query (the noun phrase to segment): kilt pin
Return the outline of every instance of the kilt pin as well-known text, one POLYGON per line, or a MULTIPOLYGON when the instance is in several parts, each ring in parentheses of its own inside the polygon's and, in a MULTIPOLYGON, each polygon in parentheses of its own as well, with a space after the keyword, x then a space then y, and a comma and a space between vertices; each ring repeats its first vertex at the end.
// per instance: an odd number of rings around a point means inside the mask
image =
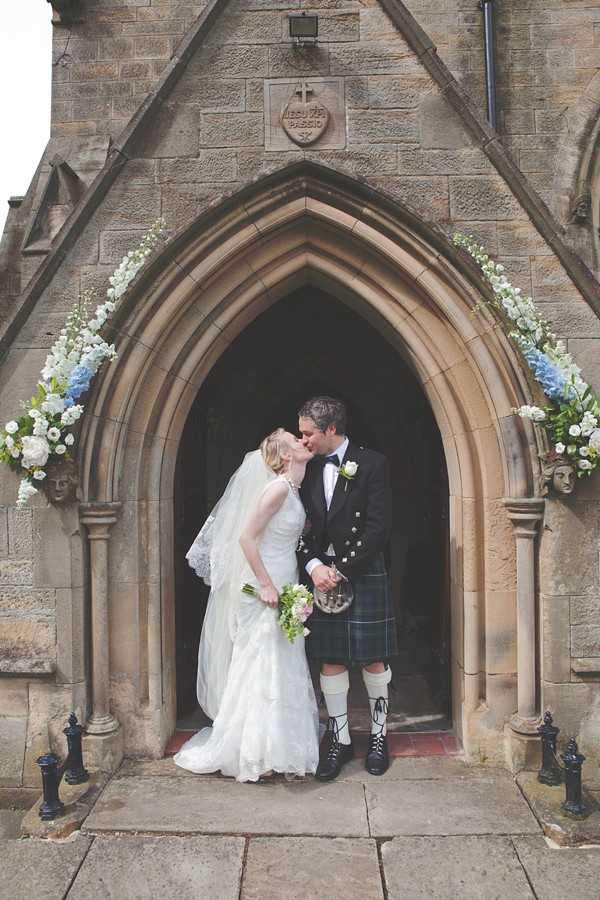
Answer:
POLYGON ((391 590, 382 551, 391 531, 392 519, 392 505, 388 461, 383 455, 357 446, 349 441, 343 462, 354 461, 359 466, 352 480, 338 476, 330 506, 327 511, 323 483, 323 468, 318 460, 309 462, 301 490, 301 498, 305 506, 310 529, 304 537, 299 553, 300 571, 311 559, 318 558, 327 565, 335 563, 339 571, 351 582, 354 592, 354 601, 346 611, 338 614, 327 614, 315 607, 308 623, 311 632, 306 642, 309 656, 323 663, 365 666, 397 656, 397 641, 391 590), (328 556, 324 553, 332 545, 335 556, 328 556))

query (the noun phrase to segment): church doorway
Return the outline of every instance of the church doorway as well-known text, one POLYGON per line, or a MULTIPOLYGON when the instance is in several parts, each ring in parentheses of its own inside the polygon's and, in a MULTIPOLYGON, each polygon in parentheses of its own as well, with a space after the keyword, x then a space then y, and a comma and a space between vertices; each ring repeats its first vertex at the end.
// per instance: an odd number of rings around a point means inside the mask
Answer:
MULTIPOLYGON (((449 572, 448 568, 448 492, 446 466, 439 429, 419 381, 398 351, 361 314, 309 283, 280 300, 255 319, 232 341, 208 374, 189 413, 180 443, 175 480, 175 552, 178 727, 199 728, 204 722, 197 708, 195 689, 198 641, 209 591, 186 563, 185 553, 246 452, 256 447, 262 438, 279 425, 297 433, 297 412, 305 398, 330 393, 346 402, 349 434, 356 443, 382 452, 389 458, 395 514, 392 536, 386 551, 395 601, 400 654, 392 663, 397 696, 391 703, 390 730, 411 731, 451 729, 449 572)), ((358 671, 351 680, 350 708, 356 683, 356 715, 351 711, 352 727, 368 731, 368 707, 358 671)))

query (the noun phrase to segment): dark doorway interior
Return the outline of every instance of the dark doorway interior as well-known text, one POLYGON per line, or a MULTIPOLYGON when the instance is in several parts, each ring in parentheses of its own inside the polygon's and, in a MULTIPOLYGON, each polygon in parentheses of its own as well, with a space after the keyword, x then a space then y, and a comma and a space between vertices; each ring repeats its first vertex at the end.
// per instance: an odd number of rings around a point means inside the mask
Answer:
MULTIPOLYGON (((262 438, 280 425, 297 433, 297 411, 305 398, 330 393, 345 401, 348 411, 348 432, 356 443, 383 452, 390 461, 395 514, 393 533, 387 551, 397 614, 400 655, 392 664, 398 695, 391 705, 391 730, 440 730, 451 727, 449 671, 450 629, 447 568, 447 482, 445 460, 439 430, 420 384, 397 350, 356 311, 309 284, 281 300, 247 326, 216 363, 204 383, 191 410, 181 440, 176 476, 175 507, 177 662, 178 718, 187 728, 200 723, 195 694, 197 650, 208 590, 185 562, 185 553, 246 452, 256 447, 262 438)), ((353 673, 350 706, 356 689, 357 718, 353 716, 352 728, 368 728, 364 690, 358 673, 353 673)))

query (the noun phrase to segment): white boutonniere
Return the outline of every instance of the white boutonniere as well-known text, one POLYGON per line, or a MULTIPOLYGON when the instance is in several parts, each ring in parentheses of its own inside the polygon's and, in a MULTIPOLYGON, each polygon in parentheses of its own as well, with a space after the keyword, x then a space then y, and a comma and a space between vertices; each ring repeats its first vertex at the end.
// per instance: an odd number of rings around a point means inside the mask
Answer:
POLYGON ((344 490, 347 490, 348 482, 354 479, 358 468, 358 463, 347 460, 338 470, 338 475, 343 476, 346 480, 346 482, 344 490))

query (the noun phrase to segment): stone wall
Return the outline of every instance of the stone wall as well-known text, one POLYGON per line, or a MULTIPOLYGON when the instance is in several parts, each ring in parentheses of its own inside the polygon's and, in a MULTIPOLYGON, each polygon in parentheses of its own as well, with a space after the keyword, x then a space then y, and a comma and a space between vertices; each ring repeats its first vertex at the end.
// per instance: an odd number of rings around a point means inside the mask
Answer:
MULTIPOLYGON (((310 160, 376 190, 426 226, 449 257, 449 239, 456 229, 474 234, 506 269, 511 281, 532 295, 600 395, 600 321, 578 282, 577 262, 558 255, 555 233, 533 220, 489 149, 494 137, 486 133, 482 14, 471 0, 410 0, 405 4, 435 44, 440 58, 473 100, 475 113, 458 109, 376 0, 318 0, 314 4, 232 0, 188 57, 178 55, 204 3, 89 0, 85 25, 76 25, 68 49, 72 62, 54 68, 52 140, 25 200, 11 211, 0 257, 6 278, 0 292, 5 356, 0 375, 0 421, 15 417, 19 399, 30 395, 46 352, 55 339, 77 294, 93 287, 103 296, 110 273, 160 214, 167 220, 167 241, 244 188, 301 160, 310 160), (299 147, 283 137, 282 149, 265 149, 265 125, 279 127, 280 106, 265 104, 265 82, 279 82, 292 98, 299 84, 337 78, 344 102, 332 147, 299 147), (46 235, 48 246, 27 244, 51 176, 70 184, 82 203, 59 194, 55 225, 46 235), (317 47, 293 49, 287 29, 289 12, 305 8, 320 14, 317 47), (56 161, 57 155, 69 165, 75 179, 56 161)), ((4 646, 0 701, 10 745, 6 784, 32 777, 31 750, 60 734, 56 724, 70 704, 83 714, 87 700, 84 546, 75 510, 63 514, 38 497, 20 514, 14 508, 16 478, 1 472, 0 559, 0 651, 4 646), (44 726, 41 709, 57 706, 44 726)), ((600 13, 596 3, 573 0, 499 0, 494 4, 499 132, 504 146, 540 197, 569 224, 554 188, 562 150, 575 153, 585 142, 577 111, 599 68, 600 13)), ((575 711, 569 728, 598 703, 593 660, 599 658, 597 617, 598 569, 598 487, 591 481, 580 486, 577 500, 549 500, 540 553, 542 701, 575 711), (569 582, 584 571, 590 576, 579 588, 569 582)), ((492 485, 474 486, 456 519, 479 502, 476 490, 485 491, 483 543, 478 552, 489 577, 480 619, 483 663, 477 674, 482 692, 497 699, 494 710, 481 709, 482 727, 498 736, 514 704, 515 668, 514 550, 502 507, 501 472, 492 485)), ((148 753, 150 725, 145 724, 148 676, 145 646, 122 640, 127 624, 146 628, 145 561, 136 551, 145 526, 138 497, 114 531, 133 548, 110 570, 114 595, 124 597, 111 647, 113 689, 128 727, 127 752, 148 753)), ((483 384, 471 397, 470 420, 476 421, 495 386, 483 384)), ((457 675, 464 665, 462 618, 453 620, 457 675)), ((530 391, 515 354, 511 396, 530 391)), ((57 26, 54 36, 54 60, 63 52, 68 31, 57 26)), ((455 583, 474 594, 479 586, 461 578, 455 583)), ((151 752, 160 753, 161 737, 155 735, 151 752)), ((313 239, 327 241, 325 225, 313 239)), ((465 700, 457 687, 455 706, 465 700)))

